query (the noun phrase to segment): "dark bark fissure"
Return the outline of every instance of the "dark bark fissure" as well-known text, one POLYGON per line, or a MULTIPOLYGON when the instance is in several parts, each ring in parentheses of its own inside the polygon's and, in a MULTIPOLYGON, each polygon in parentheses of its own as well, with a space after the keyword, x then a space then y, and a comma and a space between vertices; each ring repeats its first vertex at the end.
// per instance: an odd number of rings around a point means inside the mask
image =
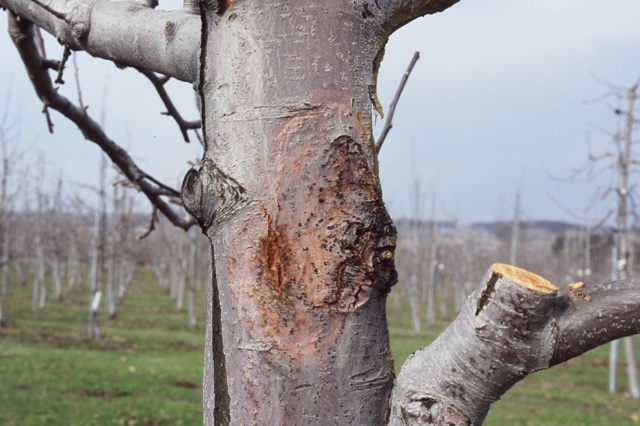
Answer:
POLYGON ((498 272, 493 272, 490 278, 487 282, 487 284, 485 288, 478 299, 475 315, 479 315, 485 308, 488 303, 489 303, 495 292, 495 285, 498 280, 501 276, 498 272))
POLYGON ((213 367, 214 389, 214 408, 213 419, 215 425, 225 426, 230 424, 230 399, 228 389, 226 363, 222 331, 222 322, 221 305, 219 291, 217 283, 214 249, 210 243, 212 256, 211 269, 211 283, 210 287, 211 295, 211 349, 212 356, 209 361, 213 367))

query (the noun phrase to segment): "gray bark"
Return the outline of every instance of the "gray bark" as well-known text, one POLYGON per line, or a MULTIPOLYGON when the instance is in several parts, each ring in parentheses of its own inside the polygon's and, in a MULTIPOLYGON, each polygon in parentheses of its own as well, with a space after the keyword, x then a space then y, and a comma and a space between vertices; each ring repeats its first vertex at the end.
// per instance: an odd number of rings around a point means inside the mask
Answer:
POLYGON ((68 258, 67 273, 67 289, 70 290, 74 288, 78 280, 79 270, 79 262, 77 250, 76 245, 76 235, 74 231, 72 233, 70 241, 68 258))
POLYGON ((20 16, 37 23, 44 30, 55 35, 60 42, 75 50, 83 50, 93 56, 111 60, 119 64, 149 69, 189 82, 195 81, 197 68, 197 48, 200 38, 200 20, 198 16, 181 11, 158 11, 147 8, 136 2, 125 2, 73 0, 47 0, 46 3, 51 10, 65 18, 61 19, 30 0, 2 0, 0 4, 20 16))
POLYGON ((567 295, 558 296, 555 286, 534 274, 504 265, 494 265, 487 273, 480 288, 471 295, 457 319, 428 347, 413 354, 404 365, 398 378, 392 404, 391 425, 423 424, 481 425, 491 405, 513 385, 533 372, 556 365, 580 354, 601 343, 632 333, 633 323, 639 319, 640 281, 620 281, 589 287, 581 283, 571 286, 567 295), (618 322, 618 317, 624 311, 626 321, 618 322))

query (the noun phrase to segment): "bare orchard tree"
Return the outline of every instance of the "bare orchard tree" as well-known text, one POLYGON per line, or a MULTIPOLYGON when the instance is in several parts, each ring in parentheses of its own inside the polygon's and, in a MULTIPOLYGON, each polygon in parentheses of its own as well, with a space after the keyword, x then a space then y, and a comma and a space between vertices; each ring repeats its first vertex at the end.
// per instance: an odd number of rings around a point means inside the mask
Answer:
POLYGON ((553 366, 606 341, 640 331, 640 282, 626 281, 590 287, 575 285, 569 295, 559 296, 555 287, 539 277, 504 265, 493 266, 452 325, 434 344, 413 356, 402 369, 390 404, 394 379, 385 314, 385 299, 396 279, 394 260, 396 233, 382 199, 375 146, 372 135, 371 107, 381 111, 375 89, 378 69, 388 37, 401 26, 421 16, 444 11, 457 0, 331 0, 263 2, 259 1, 187 1, 182 11, 154 11, 155 1, 123 2, 72 0, 0 0, 0 4, 9 10, 10 32, 45 109, 54 108, 73 120, 87 138, 99 144, 126 175, 172 222, 189 227, 163 200, 174 193, 145 174, 88 118, 86 110, 70 104, 53 86, 46 68, 54 64, 42 57, 35 40, 32 21, 72 49, 193 83, 199 97, 205 150, 202 161, 187 173, 182 186, 182 200, 210 240, 213 273, 209 288, 204 377, 205 425, 252 424, 481 424, 492 402, 528 373, 553 366))
MULTIPOLYGON (((14 126, 9 121, 8 108, 6 108, 0 119, 0 328, 6 324, 2 309, 2 299, 9 294, 9 268, 12 257, 11 248, 12 232, 12 228, 17 190, 11 190, 18 178, 17 174, 22 155, 16 148, 18 136, 14 126)), ((6 105, 8 106, 10 99, 6 99, 6 105)))
MULTIPOLYGON (((637 185, 633 179, 638 170, 639 158, 637 150, 638 141, 634 137, 634 132, 637 128, 636 107, 637 93, 640 80, 626 90, 616 88, 608 95, 617 99, 617 105, 613 112, 619 119, 617 131, 611 136, 611 140, 601 152, 595 153, 590 152, 584 165, 573 172, 573 177, 584 174, 591 179, 604 170, 611 173, 613 183, 609 186, 598 189, 596 194, 598 199, 607 199, 612 194, 615 207, 600 221, 604 224, 611 215, 615 216, 612 261, 612 279, 628 279, 634 275, 633 266, 633 245, 630 238, 631 234, 630 218, 638 219, 637 202, 637 185)), ((629 336, 624 339, 629 391, 634 398, 640 398, 640 386, 635 348, 633 337, 629 336)), ((612 342, 610 356, 610 390, 615 391, 615 374, 618 346, 617 342, 612 342)))

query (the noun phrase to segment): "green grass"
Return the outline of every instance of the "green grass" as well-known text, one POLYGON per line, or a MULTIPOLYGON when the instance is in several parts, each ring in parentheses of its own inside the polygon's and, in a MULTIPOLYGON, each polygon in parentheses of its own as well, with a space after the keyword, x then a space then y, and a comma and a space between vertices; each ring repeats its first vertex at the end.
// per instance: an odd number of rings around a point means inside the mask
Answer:
MULTIPOLYGON (((0 330, 0 425, 198 425, 202 423, 201 385, 204 331, 204 292, 197 294, 198 328, 187 331, 185 313, 176 313, 175 304, 156 284, 151 274, 144 272, 138 273, 120 308, 116 320, 108 320, 102 315, 100 320, 103 336, 97 340, 87 338, 87 319, 88 291, 85 286, 66 294, 61 302, 50 301, 44 311, 31 312, 31 286, 10 285, 10 295, 3 300, 5 317, 10 326, 0 330)), ((486 421, 486 425, 633 425, 640 423, 640 405, 622 391, 615 396, 607 392, 608 348, 604 347, 550 370, 534 374, 517 385, 495 404, 486 421)), ((408 306, 396 307, 390 302, 388 312, 392 349, 398 369, 408 355, 431 342, 448 323, 443 321, 416 338, 411 332, 408 306)), ((620 390, 625 389, 626 382, 623 365, 618 376, 620 390)))
POLYGON ((204 298, 199 294, 198 328, 187 331, 185 313, 176 313, 175 304, 156 284, 148 273, 137 274, 134 283, 119 308, 119 315, 114 321, 101 316, 102 339, 87 338, 88 304, 88 291, 85 286, 65 295, 62 302, 49 301, 44 311, 31 312, 31 287, 10 286, 10 295, 3 300, 5 318, 10 326, 0 330, 0 425, 193 425, 202 423, 201 388, 203 349, 204 298))

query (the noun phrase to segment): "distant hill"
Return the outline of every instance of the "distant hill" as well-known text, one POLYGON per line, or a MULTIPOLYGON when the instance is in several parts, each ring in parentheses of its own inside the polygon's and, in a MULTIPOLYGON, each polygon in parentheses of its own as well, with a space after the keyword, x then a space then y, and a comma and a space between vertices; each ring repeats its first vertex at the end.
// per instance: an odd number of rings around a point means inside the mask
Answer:
MULTIPOLYGON (((460 225, 454 221, 436 221, 435 226, 439 229, 450 229, 454 228, 467 229, 474 231, 481 231, 490 232, 502 239, 509 238, 511 231, 512 223, 503 221, 487 222, 476 222, 469 225, 460 225)), ((581 225, 562 221, 540 220, 535 220, 531 221, 525 221, 520 223, 520 229, 525 230, 538 230, 547 232, 556 235, 562 234, 569 230, 581 227, 581 225)), ((411 226, 415 223, 415 219, 401 218, 395 220, 395 225, 400 229, 405 229, 411 226)), ((432 226, 432 222, 427 220, 419 221, 420 225, 427 228, 432 226)))
MULTIPOLYGON (((520 223, 520 229, 525 230, 536 230, 545 231, 557 235, 562 234, 569 230, 579 227, 581 226, 577 224, 559 221, 539 220, 537 221, 526 221, 520 223)), ((501 239, 505 239, 510 237, 512 224, 511 222, 481 222, 472 224, 468 227, 473 230, 485 230, 493 233, 501 239)))

